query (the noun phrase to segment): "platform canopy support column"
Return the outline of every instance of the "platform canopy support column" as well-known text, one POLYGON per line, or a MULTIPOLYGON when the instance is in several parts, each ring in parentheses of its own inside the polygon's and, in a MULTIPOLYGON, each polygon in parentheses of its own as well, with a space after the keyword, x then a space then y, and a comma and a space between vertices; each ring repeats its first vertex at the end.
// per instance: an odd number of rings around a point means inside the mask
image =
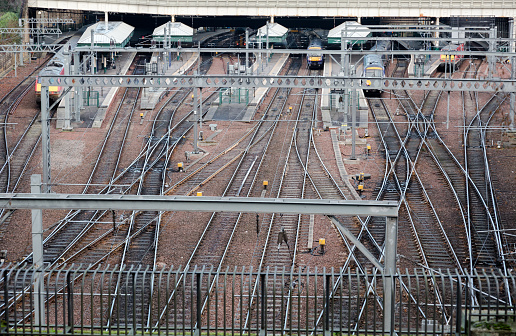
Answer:
MULTIPOLYGON (((76 122, 80 122, 80 112, 82 108, 82 90, 84 90, 80 87, 75 87, 74 106, 75 116, 75 120, 76 122)), ((80 54, 79 52, 75 52, 73 53, 74 65, 74 74, 78 75, 81 73, 80 64, 80 54)))
MULTIPOLYGON (((496 57, 491 55, 490 55, 486 58, 488 58, 488 69, 489 67, 488 75, 489 80, 495 76, 496 76, 496 57)), ((491 28, 490 32, 489 51, 492 52, 496 51, 496 41, 494 40, 497 36, 497 30, 496 26, 492 28, 491 28)))
MULTIPOLYGON (((516 102, 515 93, 511 91, 510 96, 509 121, 510 125, 511 132, 515 130, 515 106, 516 102)), ((515 64, 516 60, 516 56, 513 56, 511 60, 512 69, 511 70, 511 79, 516 79, 516 68, 515 64)))
MULTIPOLYGON (((71 92, 67 92, 64 98, 64 103, 65 107, 63 125, 62 129, 65 130, 72 130, 73 128, 71 125, 72 111, 71 96, 71 92)), ((63 54, 64 54, 64 74, 66 75, 70 75, 71 59, 71 54, 69 50, 65 50, 63 54)))
MULTIPOLYGON (((434 34, 434 38, 439 38, 439 30, 440 18, 436 16, 435 25, 436 26, 434 34)), ((436 41, 433 41, 434 46, 437 47, 439 46, 439 41, 435 40, 436 41)))

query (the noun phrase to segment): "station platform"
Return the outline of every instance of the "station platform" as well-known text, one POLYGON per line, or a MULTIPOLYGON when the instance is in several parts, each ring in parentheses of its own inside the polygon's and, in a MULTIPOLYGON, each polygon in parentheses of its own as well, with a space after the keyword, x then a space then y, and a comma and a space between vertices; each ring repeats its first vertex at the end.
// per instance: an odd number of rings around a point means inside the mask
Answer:
MULTIPOLYGON (((70 123, 71 128, 87 128, 91 127, 96 128, 100 128, 105 117, 107 111, 120 87, 113 87, 108 89, 103 87, 91 87, 88 94, 87 90, 83 91, 83 96, 90 94, 90 98, 94 93, 94 98, 87 99, 90 104, 86 104, 80 112, 81 121, 75 121, 72 115, 72 120, 70 123)), ((111 69, 101 70, 100 74, 111 75, 122 75, 127 73, 137 53, 132 52, 130 53, 121 53, 115 63, 117 68, 111 69)), ((61 128, 62 130, 65 126, 65 119, 64 121, 66 99, 63 99, 60 103, 57 109, 57 115, 56 128, 61 128)))
MULTIPOLYGON (((115 87, 108 89, 101 87, 92 87, 89 91, 98 94, 98 105, 84 106, 80 113, 81 117, 81 121, 74 121, 73 115, 70 123, 71 129, 76 128, 99 128, 101 127, 107 111, 114 99, 119 88, 115 87)), ((179 59, 173 60, 166 71, 166 75, 181 75, 197 61, 198 55, 196 54, 184 53, 179 59)), ((122 75, 127 73, 137 53, 121 53, 115 63, 116 69, 108 69, 99 71, 99 74, 108 75, 122 75)), ((164 91, 164 89, 153 91, 144 91, 141 101, 141 109, 153 109, 164 91)), ((214 36, 228 32, 230 29, 220 29, 213 32, 203 32, 194 35, 194 41, 203 43, 207 39, 214 36)), ((65 99, 63 99, 59 105, 57 111, 57 117, 56 128, 64 129, 65 123, 65 99)))
MULTIPOLYGON (((327 130, 331 127, 347 127, 351 126, 352 119, 351 112, 346 116, 343 112, 336 97, 331 98, 330 89, 321 89, 321 111, 322 115, 323 129, 327 130)), ((368 122, 368 105, 362 90, 358 90, 359 98, 359 104, 356 119, 357 127, 367 128, 368 122)), ((336 76, 342 75, 341 72, 341 65, 336 61, 341 59, 339 58, 330 58, 332 57, 326 59, 324 66, 323 77, 336 76)), ((356 74, 361 74, 362 72, 363 65, 358 56, 351 57, 351 64, 356 74)))
MULTIPOLYGON (((423 64, 423 77, 428 77, 432 76, 437 69, 441 64, 439 55, 431 55, 430 57, 426 57, 425 61, 423 64)), ((411 59, 408 68, 408 74, 409 78, 417 77, 420 74, 416 74, 415 58, 414 55, 411 55, 411 59)))
MULTIPOLYGON (((260 106, 268 91, 268 88, 256 88, 252 93, 252 98, 249 98, 249 104, 226 104, 218 105, 218 103, 213 103, 204 120, 238 120, 246 122, 249 122, 254 119, 254 116, 260 106)), ((254 63, 252 67, 252 73, 265 74, 272 76, 278 75, 285 65, 288 59, 289 54, 272 54, 268 62, 263 60, 262 64, 254 63)))
MULTIPOLYGON (((179 56, 176 55, 172 62, 169 63, 167 68, 164 73, 164 75, 171 76, 179 76, 185 74, 198 60, 198 53, 184 53, 179 56)), ((165 88, 160 88, 158 89, 144 89, 142 94, 140 108, 144 110, 153 110, 166 90, 165 88)), ((212 32, 203 32, 195 33, 192 38, 194 45, 205 42, 209 38, 229 32, 229 29, 219 29, 212 32)))
MULTIPOLYGON (((168 66, 163 75, 170 76, 180 76, 184 74, 197 62, 198 58, 198 53, 183 53, 168 64, 168 66)), ((140 105, 140 109, 145 110, 150 110, 154 109, 157 104, 165 91, 166 91, 166 88, 159 88, 155 89, 151 88, 145 88, 142 92, 141 102, 140 105)))

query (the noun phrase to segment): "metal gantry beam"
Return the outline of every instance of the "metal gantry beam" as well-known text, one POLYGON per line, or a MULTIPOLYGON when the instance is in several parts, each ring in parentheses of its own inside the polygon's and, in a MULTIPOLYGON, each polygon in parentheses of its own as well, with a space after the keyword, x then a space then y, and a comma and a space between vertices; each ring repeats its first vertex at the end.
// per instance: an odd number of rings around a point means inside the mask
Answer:
POLYGON ((15 53, 36 52, 52 52, 54 53, 64 46, 61 44, 24 44, 22 45, 0 45, 0 53, 12 53, 17 52, 15 53))
MULTIPOLYGON (((302 49, 259 49, 227 48, 170 48, 152 47, 148 48, 138 47, 112 47, 89 46, 85 47, 76 47, 72 52, 136 52, 143 53, 166 52, 173 52, 210 53, 214 54, 219 53, 235 53, 256 52, 282 54, 304 55, 309 54, 341 55, 344 51, 340 50, 326 50, 318 51, 302 49)), ((515 52, 491 51, 477 51, 469 50, 459 51, 421 50, 400 50, 378 51, 363 50, 345 50, 346 55, 361 55, 373 53, 393 55, 412 55, 416 56, 423 55, 439 55, 443 54, 450 55, 459 55, 475 57, 484 57, 488 56, 508 58, 516 56, 515 52)), ((40 45, 0 45, 0 52, 10 52, 15 51, 28 52, 41 50, 32 50, 32 48, 36 48, 40 45)), ((407 37, 407 38, 400 37, 395 40, 417 41, 421 41, 422 38, 407 37)), ((425 38, 424 41, 459 40, 464 41, 465 39, 454 39, 450 38, 440 39, 425 38)), ((494 39, 498 42, 516 43, 515 39, 494 39)), ((373 41, 384 40, 392 40, 392 38, 380 37, 367 38, 373 41)), ((58 44, 52 45, 41 46, 47 48, 59 48, 63 46, 58 44)), ((485 42, 490 39, 466 39, 468 41, 474 41, 476 40, 485 42)), ((21 28, 11 28, 15 30, 21 28)))
POLYGON ((27 34, 25 33, 32 34, 54 34, 58 35, 62 34, 61 30, 58 28, 46 28, 40 27, 42 28, 0 28, 0 34, 27 34))
POLYGON ((19 21, 19 26, 22 27, 25 23, 32 24, 73 24, 75 21, 71 19, 67 18, 68 19, 60 18, 20 18, 19 21))
POLYGON ((9 209, 71 209, 94 210, 131 210, 154 211, 234 212, 257 213, 315 214, 330 215, 398 217, 398 203, 391 201, 357 201, 318 199, 292 199, 280 198, 224 197, 174 196, 146 195, 78 194, 70 194, 36 193, 32 194, 22 193, 0 193, 0 208, 9 209))
MULTIPOLYGON (((223 48, 175 48, 152 47, 147 48, 141 47, 114 47, 89 46, 85 47, 77 47, 71 51, 78 52, 127 52, 150 53, 158 52, 187 53, 210 53, 214 55, 217 53, 233 53, 258 52, 270 54, 287 54, 300 55, 313 54, 336 55, 341 55, 344 51, 340 50, 322 50, 292 49, 265 49, 223 48)), ((447 51, 433 50, 400 50, 378 51, 351 49, 344 52, 350 55, 379 54, 398 55, 404 56, 411 55, 439 55, 443 54, 448 55, 459 55, 475 57, 482 57, 489 56, 509 58, 516 55, 516 53, 501 51, 477 51, 471 50, 455 51, 451 50, 447 51)), ((431 39, 411 38, 397 38, 397 40, 420 41, 429 41, 433 40, 438 41, 444 40, 446 41, 455 40, 450 38, 442 39, 431 39)), ((392 40, 392 38, 378 37, 372 37, 371 40, 392 40)), ((515 42, 516 40, 505 39, 509 41, 515 42)), ((477 39, 485 42, 487 39, 477 39)), ((455 39, 463 41, 465 39, 455 39)))
POLYGON ((516 92, 516 80, 495 78, 487 79, 457 79, 435 78, 382 78, 351 76, 330 76, 326 77, 316 76, 282 76, 238 75, 211 75, 153 76, 145 75, 141 76, 129 75, 71 75, 58 77, 46 76, 40 76, 42 86, 55 86, 82 87, 100 86, 107 87, 134 87, 167 88, 187 87, 192 88, 219 88, 223 87, 244 88, 269 87, 276 88, 311 88, 336 90, 351 89, 406 90, 420 90, 494 92, 516 92))

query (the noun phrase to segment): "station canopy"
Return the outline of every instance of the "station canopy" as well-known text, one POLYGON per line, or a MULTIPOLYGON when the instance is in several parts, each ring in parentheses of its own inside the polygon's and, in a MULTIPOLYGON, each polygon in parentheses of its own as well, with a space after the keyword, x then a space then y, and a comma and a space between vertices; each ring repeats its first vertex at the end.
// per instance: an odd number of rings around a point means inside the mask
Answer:
POLYGON ((359 44, 365 42, 364 38, 371 35, 370 29, 354 21, 347 21, 334 28, 329 31, 328 36, 328 44, 341 44, 341 37, 344 37, 347 42, 352 44, 359 44))
POLYGON ((193 28, 190 27, 180 22, 168 22, 154 29, 152 36, 153 40, 156 41, 163 42, 165 39, 165 27, 166 29, 166 34, 168 37, 169 41, 175 42, 179 41, 188 42, 192 42, 193 32, 193 28))
POLYGON ((125 47, 134 33, 134 27, 120 21, 110 21, 106 24, 103 20, 87 28, 86 30, 79 40, 77 45, 80 47, 89 46, 91 45, 92 29, 94 32, 94 44, 98 47, 125 47))
POLYGON ((285 27, 277 23, 268 23, 268 27, 265 25, 259 28, 256 37, 261 37, 263 41, 265 39, 266 39, 268 34, 269 40, 269 42, 280 42, 286 39, 287 34, 289 30, 285 27))

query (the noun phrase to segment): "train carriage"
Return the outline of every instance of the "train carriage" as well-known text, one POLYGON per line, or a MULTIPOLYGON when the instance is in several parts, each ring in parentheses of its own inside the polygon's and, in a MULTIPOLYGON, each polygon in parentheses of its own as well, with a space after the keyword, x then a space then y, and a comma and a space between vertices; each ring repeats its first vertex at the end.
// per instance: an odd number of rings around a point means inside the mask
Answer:
MULTIPOLYGON (((43 69, 39 73, 35 85, 36 99, 39 104, 41 101, 41 91, 40 76, 51 76, 56 77, 60 75, 64 75, 65 58, 64 51, 68 48, 68 44, 65 44, 54 56, 43 69)), ((57 100, 61 95, 63 91, 63 86, 49 86, 49 97, 51 101, 57 100)))
MULTIPOLYGON (((320 53, 313 54, 311 53, 312 54, 307 54, 307 64, 309 69, 322 69, 324 65, 324 54, 320 53)), ((322 42, 319 38, 315 38, 311 40, 307 50, 322 50, 322 42)))
MULTIPOLYGON (((390 41, 383 40, 378 42, 369 50, 381 52, 379 53, 373 53, 365 55, 363 63, 364 65, 363 73, 363 77, 366 78, 366 86, 371 86, 371 78, 385 78, 385 67, 386 53, 380 53, 390 50, 391 45, 390 41)), ((368 93, 379 93, 379 90, 368 90, 364 90, 368 93)))
MULTIPOLYGON (((460 65, 464 58, 464 55, 452 55, 445 53, 444 53, 440 55, 440 62, 442 67, 448 67, 453 71, 457 69, 460 65)), ((464 43, 460 44, 450 44, 442 48, 441 51, 447 52, 448 51, 463 51, 465 50, 464 43)))

